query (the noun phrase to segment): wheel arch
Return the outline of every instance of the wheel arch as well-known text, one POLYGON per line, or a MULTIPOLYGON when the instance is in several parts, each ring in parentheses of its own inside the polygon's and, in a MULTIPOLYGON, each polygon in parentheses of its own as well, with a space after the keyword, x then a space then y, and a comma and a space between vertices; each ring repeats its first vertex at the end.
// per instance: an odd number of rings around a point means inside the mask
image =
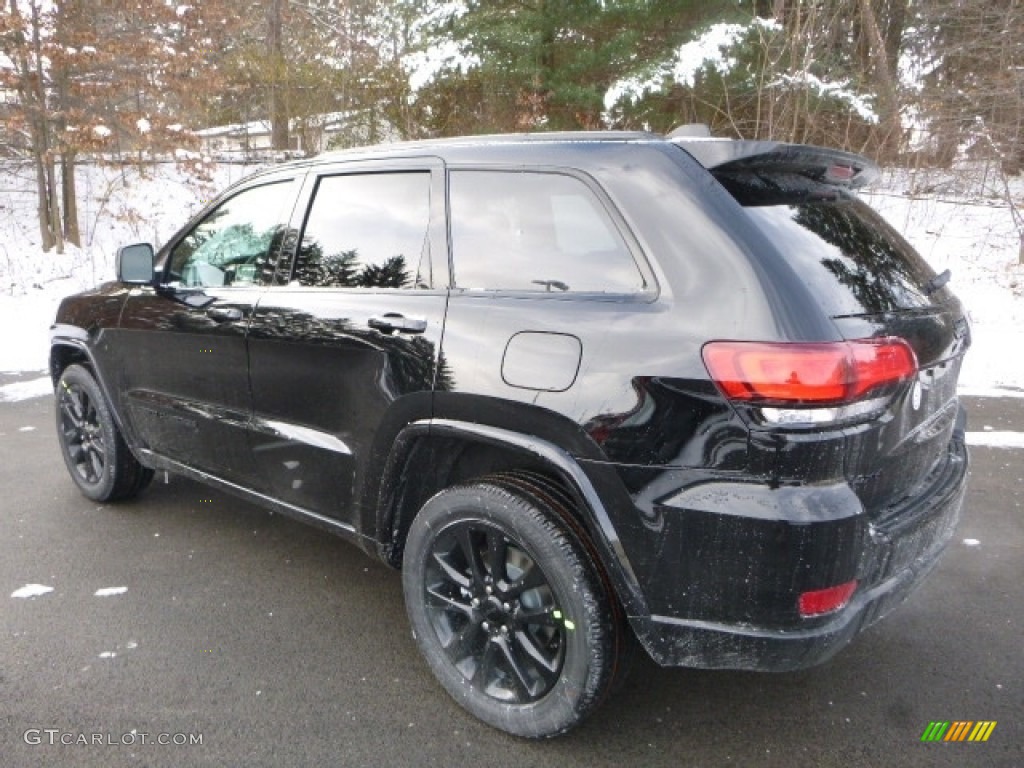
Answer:
POLYGON ((377 533, 378 555, 393 567, 400 568, 407 532, 416 513, 431 496, 449 486, 500 472, 518 471, 556 483, 573 501, 573 519, 565 521, 594 553, 597 566, 603 571, 627 615, 646 615, 648 610, 635 573, 604 504, 589 477, 568 452, 547 440, 499 427, 447 419, 424 419, 410 424, 396 437, 384 468, 374 524, 377 533))
POLYGON ((65 368, 77 364, 87 369, 96 381, 105 399, 117 427, 120 431, 131 453, 142 463, 133 433, 123 418, 119 408, 120 399, 112 397, 112 391, 96 362, 88 343, 88 334, 78 327, 60 324, 51 329, 51 344, 48 364, 49 373, 55 389, 65 368))

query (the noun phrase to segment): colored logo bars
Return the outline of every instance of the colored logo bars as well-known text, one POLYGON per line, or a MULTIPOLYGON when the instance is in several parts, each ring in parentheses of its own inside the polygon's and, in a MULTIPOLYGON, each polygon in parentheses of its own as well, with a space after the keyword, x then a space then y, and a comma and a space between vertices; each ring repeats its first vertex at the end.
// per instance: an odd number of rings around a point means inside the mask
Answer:
POLYGON ((988 740, 996 725, 996 721, 931 721, 920 738, 922 742, 937 742, 941 741, 954 742, 970 741, 975 742, 983 742, 988 740))

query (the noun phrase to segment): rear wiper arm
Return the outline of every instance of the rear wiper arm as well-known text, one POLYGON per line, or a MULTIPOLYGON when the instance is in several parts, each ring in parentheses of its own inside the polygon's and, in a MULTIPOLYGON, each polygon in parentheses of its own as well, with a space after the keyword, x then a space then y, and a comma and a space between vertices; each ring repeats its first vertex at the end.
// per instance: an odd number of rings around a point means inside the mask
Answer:
POLYGON ((951 278, 951 269, 946 269, 941 273, 933 277, 925 284, 923 288, 925 296, 929 296, 947 284, 951 278))

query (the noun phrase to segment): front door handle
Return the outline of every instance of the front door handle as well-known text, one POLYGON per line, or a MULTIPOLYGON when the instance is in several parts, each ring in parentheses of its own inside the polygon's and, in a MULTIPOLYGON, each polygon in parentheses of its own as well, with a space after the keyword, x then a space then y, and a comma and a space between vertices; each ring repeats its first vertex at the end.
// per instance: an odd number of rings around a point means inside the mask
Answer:
POLYGON ((240 309, 227 307, 212 307, 207 310, 207 315, 211 318, 219 322, 232 321, 237 321, 242 319, 243 313, 240 309))
POLYGON ((419 334, 425 332, 428 322, 424 319, 406 317, 398 313, 385 313, 385 314, 370 317, 367 322, 368 326, 387 334, 397 331, 402 333, 419 334))

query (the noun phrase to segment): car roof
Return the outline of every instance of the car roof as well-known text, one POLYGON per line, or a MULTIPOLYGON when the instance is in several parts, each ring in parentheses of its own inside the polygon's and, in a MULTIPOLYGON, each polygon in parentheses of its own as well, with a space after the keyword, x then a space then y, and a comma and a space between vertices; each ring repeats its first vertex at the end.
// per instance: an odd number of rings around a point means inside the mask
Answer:
POLYGON ((256 175, 288 168, 312 167, 327 163, 392 158, 404 158, 427 155, 435 156, 447 161, 486 162, 491 160, 505 162, 509 160, 509 152, 517 146, 537 150, 538 156, 559 148, 595 146, 626 143, 669 144, 663 136, 643 131, 567 131, 552 132, 490 134, 395 142, 324 152, 313 157, 301 159, 275 166, 256 175))

